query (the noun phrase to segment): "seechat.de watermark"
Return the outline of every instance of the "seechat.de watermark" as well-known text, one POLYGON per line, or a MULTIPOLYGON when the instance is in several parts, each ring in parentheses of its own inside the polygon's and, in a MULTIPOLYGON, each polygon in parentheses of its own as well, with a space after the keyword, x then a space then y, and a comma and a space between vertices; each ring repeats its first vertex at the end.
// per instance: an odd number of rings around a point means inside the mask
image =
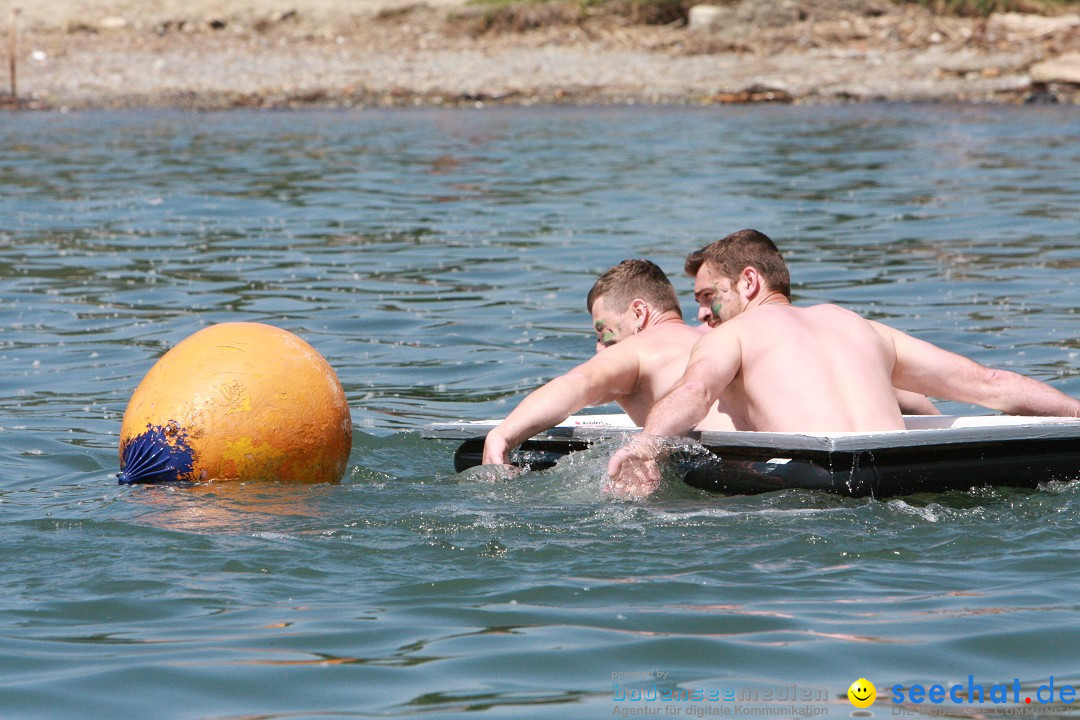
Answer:
POLYGON ((1070 684, 1056 683, 1053 676, 1046 682, 1034 688, 1024 686, 1017 677, 1010 682, 979 683, 973 675, 969 675, 966 682, 947 684, 913 684, 907 687, 899 684, 891 686, 889 701, 895 706, 894 714, 903 714, 907 711, 923 713, 936 707, 948 708, 962 711, 976 709, 993 709, 996 714, 1056 714, 1074 712, 1080 709, 1074 705, 1077 698, 1077 689, 1070 684))
MULTIPOLYGON (((1009 682, 979 682, 973 674, 963 682, 884 686, 880 693, 870 680, 860 677, 846 689, 846 698, 854 710, 851 716, 870 717, 885 712, 894 716, 919 715, 964 716, 1044 716, 1068 714, 1080 711, 1077 688, 1052 677, 1042 684, 1022 683, 1017 677, 1009 682)), ((789 684, 779 688, 685 687, 675 682, 666 671, 653 669, 645 671, 612 671, 614 714, 622 717, 672 715, 687 715, 702 718, 709 716, 811 717, 828 714, 828 704, 845 695, 825 688, 789 684)))

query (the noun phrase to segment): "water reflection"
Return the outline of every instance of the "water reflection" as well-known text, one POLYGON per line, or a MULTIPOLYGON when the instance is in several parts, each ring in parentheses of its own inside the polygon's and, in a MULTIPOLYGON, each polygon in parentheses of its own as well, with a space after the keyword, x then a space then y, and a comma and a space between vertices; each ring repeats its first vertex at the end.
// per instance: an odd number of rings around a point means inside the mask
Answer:
POLYGON ((139 486, 128 497, 128 502, 143 509, 135 512, 140 523, 156 528, 203 534, 251 534, 270 527, 279 535, 283 528, 295 528, 299 532, 326 516, 325 499, 326 493, 318 487, 277 483, 214 482, 171 486, 139 486))

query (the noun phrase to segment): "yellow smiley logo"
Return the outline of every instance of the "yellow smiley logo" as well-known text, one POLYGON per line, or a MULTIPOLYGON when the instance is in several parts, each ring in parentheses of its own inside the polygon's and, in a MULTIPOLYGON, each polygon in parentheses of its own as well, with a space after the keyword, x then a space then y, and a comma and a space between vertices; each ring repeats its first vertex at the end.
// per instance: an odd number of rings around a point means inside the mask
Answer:
POLYGON ((860 678, 849 687, 847 695, 849 700, 855 707, 862 708, 866 708, 873 704, 876 698, 876 689, 874 685, 864 678, 860 678))

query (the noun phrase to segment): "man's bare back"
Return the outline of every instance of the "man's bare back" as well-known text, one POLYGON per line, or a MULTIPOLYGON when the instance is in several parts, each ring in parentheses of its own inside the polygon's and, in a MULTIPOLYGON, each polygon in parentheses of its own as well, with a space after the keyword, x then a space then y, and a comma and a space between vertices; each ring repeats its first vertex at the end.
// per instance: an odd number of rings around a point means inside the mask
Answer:
POLYGON ((754 307, 720 325, 701 341, 690 360, 717 355, 718 368, 727 363, 725 373, 736 363, 738 368, 722 396, 738 417, 745 418, 743 429, 763 431, 838 431, 903 429, 904 425, 892 387, 891 375, 895 359, 893 348, 864 318, 834 305, 821 305, 805 308, 795 307, 785 302, 754 307))
MULTIPOLYGON (((637 367, 637 382, 629 391, 613 398, 638 426, 642 425, 652 406, 669 392, 684 373, 691 350, 702 337, 700 333, 676 317, 647 328, 606 349, 602 353, 634 354, 637 367)), ((739 421, 719 412, 714 404, 705 417, 696 427, 701 430, 734 430, 739 421)))

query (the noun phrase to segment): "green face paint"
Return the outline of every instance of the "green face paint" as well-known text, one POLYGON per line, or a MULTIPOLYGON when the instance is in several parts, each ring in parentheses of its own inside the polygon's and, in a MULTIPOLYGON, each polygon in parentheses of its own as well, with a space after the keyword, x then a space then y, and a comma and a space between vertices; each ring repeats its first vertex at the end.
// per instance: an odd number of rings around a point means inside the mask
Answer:
POLYGON ((719 282, 714 282, 712 286, 712 296, 710 304, 710 312, 714 318, 719 319, 721 315, 723 304, 720 298, 719 282))
POLYGON ((605 329, 607 324, 602 320, 599 320, 594 323, 595 330, 599 335, 597 342, 603 346, 607 347, 616 343, 614 331, 605 329))

